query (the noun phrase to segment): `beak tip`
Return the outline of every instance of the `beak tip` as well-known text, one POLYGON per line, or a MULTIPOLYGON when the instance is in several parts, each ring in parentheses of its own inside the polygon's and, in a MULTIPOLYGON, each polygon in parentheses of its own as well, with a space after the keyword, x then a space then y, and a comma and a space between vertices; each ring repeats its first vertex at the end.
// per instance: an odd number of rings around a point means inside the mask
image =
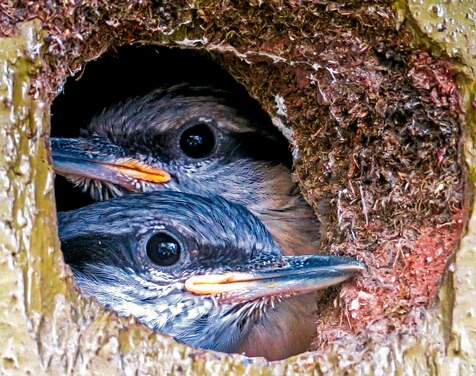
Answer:
POLYGON ((367 271, 368 269, 366 265, 362 262, 358 261, 355 261, 355 266, 357 271, 358 270, 360 272, 367 271))
POLYGON ((352 260, 347 263, 342 265, 339 269, 345 272, 349 272, 349 274, 353 275, 357 275, 363 272, 368 270, 367 266, 362 262, 356 260, 352 260))

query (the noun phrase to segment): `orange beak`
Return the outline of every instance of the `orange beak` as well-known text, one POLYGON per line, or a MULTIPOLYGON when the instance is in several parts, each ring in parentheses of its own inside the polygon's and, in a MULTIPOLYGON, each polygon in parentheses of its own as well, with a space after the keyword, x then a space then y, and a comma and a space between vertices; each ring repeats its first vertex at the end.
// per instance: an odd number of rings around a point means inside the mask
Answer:
POLYGON ((157 184, 162 184, 171 180, 170 174, 161 168, 149 165, 133 157, 125 156, 123 149, 118 146, 101 139, 77 139, 51 138, 53 163, 55 172, 66 177, 80 177, 109 183, 120 186, 131 191, 137 191, 141 188, 137 181, 140 181, 157 184))

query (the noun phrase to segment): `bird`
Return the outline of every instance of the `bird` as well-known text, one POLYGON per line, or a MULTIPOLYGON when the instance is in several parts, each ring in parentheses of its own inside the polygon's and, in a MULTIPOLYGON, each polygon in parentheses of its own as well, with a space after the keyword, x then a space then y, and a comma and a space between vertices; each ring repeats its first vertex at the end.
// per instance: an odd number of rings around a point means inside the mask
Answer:
POLYGON ((307 350, 316 331, 315 320, 316 301, 313 292, 339 283, 360 273, 366 266, 353 258, 325 255, 285 256, 261 222, 247 208, 218 196, 207 197, 171 191, 166 192, 134 193, 58 214, 58 230, 65 261, 72 269, 75 282, 86 297, 95 297, 100 304, 122 316, 134 316, 140 322, 155 331, 168 334, 180 342, 199 348, 231 353, 239 353, 252 357, 264 357, 269 360, 283 359, 307 350))
POLYGON ((145 192, 170 190, 207 196, 220 195, 227 199, 245 206, 261 220, 287 255, 300 254, 314 254, 318 252, 320 241, 320 227, 312 209, 303 197, 291 174, 292 160, 288 142, 272 123, 267 113, 248 97, 233 91, 215 86, 188 82, 157 88, 143 95, 138 95, 106 107, 94 117, 78 138, 51 138, 52 157, 54 170, 90 194, 94 200, 101 200, 131 192, 145 192))

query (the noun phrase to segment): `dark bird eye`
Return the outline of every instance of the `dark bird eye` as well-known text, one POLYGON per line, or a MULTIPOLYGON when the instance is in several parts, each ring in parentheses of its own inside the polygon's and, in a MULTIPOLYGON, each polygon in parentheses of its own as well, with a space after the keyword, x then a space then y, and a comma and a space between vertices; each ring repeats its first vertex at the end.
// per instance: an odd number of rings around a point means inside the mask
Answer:
POLYGON ((202 123, 192 126, 184 131, 181 136, 180 141, 180 146, 183 152, 188 156, 192 158, 202 158, 208 156, 213 150, 215 146, 215 138, 213 132, 208 125, 202 123))
POLYGON ((174 264, 180 259, 181 247, 180 243, 175 239, 169 235, 165 233, 157 233, 150 237, 146 245, 146 251, 148 256, 152 262, 160 266, 169 266, 174 264))

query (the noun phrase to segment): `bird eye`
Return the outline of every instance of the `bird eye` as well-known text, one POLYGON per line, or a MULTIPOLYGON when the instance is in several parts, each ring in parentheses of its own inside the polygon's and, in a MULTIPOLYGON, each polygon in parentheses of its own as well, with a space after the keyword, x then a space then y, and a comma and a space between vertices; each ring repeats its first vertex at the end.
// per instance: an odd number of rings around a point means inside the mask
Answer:
POLYGON ((157 265, 162 266, 169 266, 175 264, 180 258, 181 250, 181 246, 179 242, 171 236, 165 233, 158 233, 151 236, 146 245, 146 250, 147 254, 151 261, 157 265))
POLYGON ((180 140, 180 146, 183 152, 188 156, 192 158, 203 158, 209 155, 213 150, 215 146, 215 137, 213 132, 207 124, 202 123, 194 125, 186 129, 182 134, 180 140))

